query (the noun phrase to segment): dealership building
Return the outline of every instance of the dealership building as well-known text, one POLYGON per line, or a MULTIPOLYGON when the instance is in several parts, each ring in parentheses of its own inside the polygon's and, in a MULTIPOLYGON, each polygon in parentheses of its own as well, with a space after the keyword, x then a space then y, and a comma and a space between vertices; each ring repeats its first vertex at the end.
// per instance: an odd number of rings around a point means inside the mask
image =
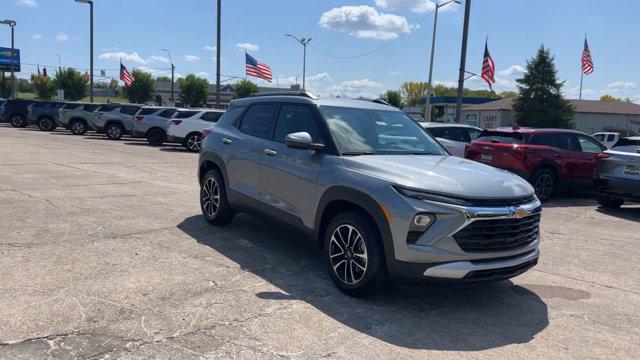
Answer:
MULTIPOLYGON (((577 130, 582 131, 589 134, 604 131, 619 132, 631 135, 640 135, 640 105, 626 102, 609 102, 593 100, 570 100, 576 111, 574 121, 577 130)), ((483 128, 491 128, 511 126, 517 123, 512 110, 514 98, 507 98, 480 104, 467 106, 462 109, 462 122, 483 128)))

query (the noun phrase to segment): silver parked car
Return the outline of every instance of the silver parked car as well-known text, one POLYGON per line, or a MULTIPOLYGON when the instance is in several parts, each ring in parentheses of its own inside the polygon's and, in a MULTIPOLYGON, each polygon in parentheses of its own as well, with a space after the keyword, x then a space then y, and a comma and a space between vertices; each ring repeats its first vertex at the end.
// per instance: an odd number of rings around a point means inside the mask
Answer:
POLYGON ((86 103, 66 103, 59 111, 59 115, 57 121, 59 126, 66 128, 76 135, 80 135, 85 134, 88 130, 93 130, 92 121, 92 114, 99 106, 98 104, 86 103))
POLYGON ((515 276, 533 267, 538 261, 539 253, 541 204, 530 185, 518 176, 477 162, 450 156, 436 140, 416 122, 397 109, 374 101, 327 98, 319 99, 307 93, 259 94, 233 102, 213 128, 203 131, 204 139, 199 159, 200 206, 205 219, 216 226, 229 223, 237 212, 250 212, 291 225, 310 237, 323 249, 328 270, 335 285, 348 295, 361 296, 377 288, 388 279, 453 279, 469 281, 500 280, 515 276))
POLYGON ((605 208, 613 209, 618 208, 623 205, 625 201, 640 202, 640 137, 631 137, 627 138, 621 138, 612 148, 598 155, 598 159, 595 186, 599 204, 605 208))
POLYGON ((102 133, 106 134, 107 138, 111 140, 119 140, 124 134, 130 134, 133 128, 133 117, 140 109, 142 105, 130 104, 112 104, 102 104, 93 112, 92 119, 93 127, 97 133, 102 133))
POLYGON ((134 115, 133 127, 131 133, 132 137, 139 138, 146 138, 150 145, 159 146, 167 141, 167 136, 168 122, 179 109, 166 107, 144 106, 134 115))

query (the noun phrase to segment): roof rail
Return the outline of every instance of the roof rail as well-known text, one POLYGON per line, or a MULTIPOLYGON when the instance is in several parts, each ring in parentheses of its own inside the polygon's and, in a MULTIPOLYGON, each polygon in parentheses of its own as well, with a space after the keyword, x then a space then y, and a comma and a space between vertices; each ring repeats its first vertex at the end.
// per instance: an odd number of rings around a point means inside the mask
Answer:
POLYGON ((387 101, 380 99, 374 99, 370 101, 374 103, 381 104, 391 106, 387 101))
POLYGON ((303 91, 269 91, 271 92, 267 92, 255 93, 251 94, 250 97, 255 97, 278 96, 296 96, 305 97, 316 100, 319 98, 317 96, 309 92, 303 91))

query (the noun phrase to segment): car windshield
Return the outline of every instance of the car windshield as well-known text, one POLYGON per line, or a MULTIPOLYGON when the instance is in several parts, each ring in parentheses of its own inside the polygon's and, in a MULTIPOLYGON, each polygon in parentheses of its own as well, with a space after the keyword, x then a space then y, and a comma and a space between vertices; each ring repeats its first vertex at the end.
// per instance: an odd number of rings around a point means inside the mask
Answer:
POLYGON ((446 151, 419 125, 400 111, 374 110, 370 109, 321 106, 320 108, 326 120, 338 148, 343 155, 362 155, 366 154, 395 155, 416 154, 423 155, 446 155, 446 151))

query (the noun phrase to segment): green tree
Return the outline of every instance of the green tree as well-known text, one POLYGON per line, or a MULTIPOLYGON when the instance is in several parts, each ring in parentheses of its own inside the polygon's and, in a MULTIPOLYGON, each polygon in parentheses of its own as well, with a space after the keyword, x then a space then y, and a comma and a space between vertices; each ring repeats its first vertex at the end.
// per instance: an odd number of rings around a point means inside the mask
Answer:
POLYGON ((88 89, 88 83, 80 72, 72 68, 62 68, 57 70, 53 80, 56 88, 63 90, 65 99, 73 101, 77 101, 85 97, 86 97, 88 89))
POLYGON ((170 77, 165 75, 160 75, 162 76, 158 76, 154 79, 157 81, 161 81, 165 82, 163 81, 171 82, 171 78, 170 77))
POLYGON ((180 99, 185 105, 193 107, 198 107, 206 105, 208 94, 209 96, 209 84, 207 79, 198 77, 193 74, 189 74, 189 75, 178 80, 178 85, 180 89, 180 99))
POLYGON ((428 84, 425 82, 405 82, 400 89, 401 99, 402 97, 402 103, 408 106, 416 106, 421 104, 422 99, 426 97, 427 90, 428 84))
POLYGON ((41 77, 40 81, 35 81, 33 84, 34 89, 38 98, 43 100, 47 100, 51 99, 56 95, 57 89, 55 85, 53 80, 49 77, 41 77))
POLYGON ((517 92, 513 91, 503 91, 498 94, 500 98, 517 98, 518 94, 517 92))
POLYGON ((138 70, 133 70, 132 74, 135 80, 129 85, 124 84, 123 88, 123 93, 129 102, 142 104, 147 102, 152 99, 152 96, 155 90, 155 82, 151 75, 142 71, 138 70))
POLYGON ((606 94, 605 94, 600 97, 600 101, 607 102, 617 102, 624 101, 620 98, 617 98, 613 96, 606 94))
POLYGON ((112 80, 108 83, 107 88, 113 92, 115 97, 117 97, 121 94, 122 90, 122 87, 121 87, 116 79, 110 79, 112 80))
POLYGON ((520 125, 539 128, 543 127, 556 128, 574 128, 573 119, 576 111, 568 100, 564 99, 561 92, 564 82, 558 80, 554 60, 549 51, 541 45, 535 57, 527 61, 526 72, 522 79, 517 79, 519 94, 514 103, 514 115, 520 125))
POLYGON ((257 85, 250 81, 245 79, 240 81, 235 84, 235 93, 234 98, 238 99, 247 97, 254 93, 258 93, 259 89, 257 85))
POLYGON ((18 92, 23 93, 31 93, 35 91, 35 89, 33 83, 28 80, 29 79, 16 78, 16 86, 18 90, 18 92))
POLYGON ((388 90, 379 96, 380 99, 384 101, 397 108, 401 108, 402 106, 402 99, 400 94, 399 91, 393 90, 388 90))

